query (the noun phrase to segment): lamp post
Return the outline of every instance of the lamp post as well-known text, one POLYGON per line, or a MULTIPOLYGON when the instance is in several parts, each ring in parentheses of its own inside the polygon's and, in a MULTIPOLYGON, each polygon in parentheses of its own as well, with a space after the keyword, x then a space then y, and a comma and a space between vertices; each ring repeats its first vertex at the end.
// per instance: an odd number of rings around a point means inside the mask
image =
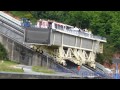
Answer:
POLYGON ((120 63, 120 59, 114 59, 112 60, 114 64, 115 62, 116 67, 115 74, 115 79, 119 79, 119 71, 118 64, 120 63))
POLYGON ((118 63, 116 63, 116 72, 115 76, 116 74, 115 78, 118 79, 120 78, 118 77, 119 75, 118 69, 119 71, 118 67, 118 63))

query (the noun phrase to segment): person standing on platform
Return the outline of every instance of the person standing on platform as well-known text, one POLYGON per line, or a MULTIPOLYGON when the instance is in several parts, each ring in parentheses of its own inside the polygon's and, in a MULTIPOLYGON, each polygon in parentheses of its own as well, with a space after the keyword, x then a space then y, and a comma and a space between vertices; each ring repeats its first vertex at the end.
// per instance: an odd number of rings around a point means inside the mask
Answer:
POLYGON ((77 67, 78 74, 79 76, 80 70, 80 66, 77 67))

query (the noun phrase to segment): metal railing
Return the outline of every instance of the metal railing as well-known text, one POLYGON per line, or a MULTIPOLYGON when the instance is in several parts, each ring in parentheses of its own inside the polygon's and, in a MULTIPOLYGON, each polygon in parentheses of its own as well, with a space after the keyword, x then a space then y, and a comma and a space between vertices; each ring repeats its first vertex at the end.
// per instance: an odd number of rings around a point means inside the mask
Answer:
POLYGON ((0 16, 4 17, 5 18, 14 23, 18 25, 21 25, 21 22, 13 17, 1 11, 0 12, 0 16))
MULTIPOLYGON (((84 37, 84 38, 91 38, 91 39, 103 40, 103 41, 106 41, 106 38, 101 36, 97 36, 90 33, 89 32, 85 32, 85 31, 76 31, 76 30, 64 30, 65 32, 69 34, 76 35, 76 36, 84 37)), ((58 29, 58 31, 62 31, 58 29)), ((62 30, 63 31, 63 30, 62 30)))
MULTIPOLYGON (((0 21, 5 23, 13 27, 17 30, 23 33, 23 29, 24 30, 21 26, 21 24, 16 22, 17 21, 10 20, 9 18, 2 15, 0 11, 0 21)), ((19 22, 20 22, 20 21, 19 20, 19 22)))

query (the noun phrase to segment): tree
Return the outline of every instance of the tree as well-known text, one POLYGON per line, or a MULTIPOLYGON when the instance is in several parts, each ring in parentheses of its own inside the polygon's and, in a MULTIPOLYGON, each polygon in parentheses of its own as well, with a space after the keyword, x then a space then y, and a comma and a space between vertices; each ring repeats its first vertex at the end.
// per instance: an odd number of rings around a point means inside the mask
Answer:
POLYGON ((0 58, 1 60, 8 59, 7 56, 7 52, 3 45, 0 43, 0 58))

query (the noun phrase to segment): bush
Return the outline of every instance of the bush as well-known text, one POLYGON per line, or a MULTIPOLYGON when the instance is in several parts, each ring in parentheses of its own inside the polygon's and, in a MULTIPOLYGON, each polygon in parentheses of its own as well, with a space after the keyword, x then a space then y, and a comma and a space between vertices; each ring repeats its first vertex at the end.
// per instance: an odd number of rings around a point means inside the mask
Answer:
POLYGON ((9 58, 6 56, 8 56, 7 51, 1 43, 0 44, 0 58, 1 60, 5 60, 9 58))

